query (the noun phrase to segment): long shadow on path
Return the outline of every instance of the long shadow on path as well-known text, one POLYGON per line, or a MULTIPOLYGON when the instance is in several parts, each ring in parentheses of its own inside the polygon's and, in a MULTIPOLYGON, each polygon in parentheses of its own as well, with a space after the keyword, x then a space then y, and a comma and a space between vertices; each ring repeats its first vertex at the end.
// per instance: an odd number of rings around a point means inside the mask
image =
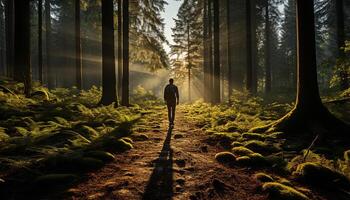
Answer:
POLYGON ((161 151, 158 159, 156 160, 154 169, 151 175, 142 198, 144 200, 171 200, 173 196, 173 152, 171 148, 171 142, 172 128, 168 128, 167 136, 164 142, 163 147, 161 151))

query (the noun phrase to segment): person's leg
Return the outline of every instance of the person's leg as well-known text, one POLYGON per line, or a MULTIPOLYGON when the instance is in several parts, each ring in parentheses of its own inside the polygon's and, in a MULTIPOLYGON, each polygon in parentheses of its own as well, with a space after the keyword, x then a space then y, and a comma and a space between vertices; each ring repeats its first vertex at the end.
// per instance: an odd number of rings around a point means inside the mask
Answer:
POLYGON ((167 104, 168 116, 168 120, 170 124, 171 122, 171 116, 172 118, 171 114, 171 109, 172 111, 171 106, 170 104, 167 104))
POLYGON ((174 124, 175 118, 176 108, 176 104, 174 104, 172 108, 172 124, 174 124))

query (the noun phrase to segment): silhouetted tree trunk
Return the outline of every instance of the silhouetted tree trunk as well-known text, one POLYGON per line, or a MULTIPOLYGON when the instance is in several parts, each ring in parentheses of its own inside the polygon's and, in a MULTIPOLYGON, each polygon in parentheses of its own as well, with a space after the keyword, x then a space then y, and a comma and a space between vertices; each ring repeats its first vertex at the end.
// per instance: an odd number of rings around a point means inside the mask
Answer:
POLYGON ((42 0, 38 0, 38 67, 39 79, 40 83, 43 83, 43 57, 42 40, 42 8, 43 4, 42 0))
MULTIPOLYGON (((343 50, 340 49, 345 46, 345 34, 344 15, 344 7, 343 0, 336 0, 336 4, 337 22, 337 40, 339 56, 340 58, 344 58, 345 55, 343 50)), ((341 70, 339 75, 340 75, 341 80, 340 84, 340 88, 343 90, 349 88, 348 77, 348 75, 346 69, 342 69, 344 70, 341 70)))
POLYGON ((30 48, 30 5, 29 0, 15 0, 15 27, 14 44, 15 50, 14 55, 15 59, 14 72, 14 80, 16 81, 23 82, 25 87, 24 88, 24 92, 26 97, 30 97, 31 91, 31 71, 30 48))
POLYGON ((252 52, 252 84, 252 94, 256 94, 257 92, 257 82, 258 80, 257 75, 258 63, 257 56, 258 52, 257 43, 257 17, 256 0, 251 0, 251 32, 252 30, 251 38, 251 42, 252 48, 251 46, 252 52))
POLYGON ((192 101, 191 94, 191 66, 192 68, 190 53, 191 53, 190 50, 191 46, 190 45, 190 23, 191 22, 187 21, 187 54, 188 70, 188 98, 190 103, 192 101))
POLYGON ((125 106, 129 106, 129 57, 129 0, 123 0, 123 7, 122 11, 123 15, 123 65, 122 92, 122 105, 125 106))
POLYGON ((9 77, 13 77, 14 61, 14 1, 12 0, 6 0, 5 3, 6 3, 5 7, 6 9, 5 13, 6 39, 6 50, 7 70, 7 76, 9 77))
POLYGON ((80 90, 83 88, 82 77, 82 57, 81 46, 81 42, 80 17, 80 0, 75 0, 75 40, 76 44, 75 48, 76 48, 75 54, 76 66, 76 85, 79 90, 80 90))
POLYGON ((231 8, 230 10, 231 4, 231 0, 226 0, 227 18, 227 48, 228 54, 227 52, 228 68, 227 78, 228 82, 228 92, 229 102, 231 102, 232 93, 233 89, 233 80, 232 67, 233 69, 232 62, 232 57, 231 59, 232 53, 232 46, 233 48, 232 40, 231 36, 232 38, 231 21, 231 8))
POLYGON ((209 11, 208 7, 209 5, 208 0, 204 0, 203 3, 203 10, 204 8, 203 15, 203 42, 204 46, 203 53, 203 64, 204 80, 203 87, 204 85, 203 91, 203 95, 205 103, 210 101, 209 84, 209 69, 210 65, 209 60, 209 43, 208 45, 209 39, 209 18, 208 20, 209 11))
POLYGON ((277 131, 287 132, 306 131, 323 135, 332 131, 334 132, 333 136, 337 134, 343 136, 349 129, 348 125, 337 119, 326 109, 322 103, 319 93, 317 78, 315 35, 314 12, 314 5, 312 0, 297 0, 297 79, 297 96, 294 109, 284 117, 273 123, 264 127, 252 129, 251 131, 266 131, 270 132, 277 131))
POLYGON ((270 50, 270 29, 271 31, 270 22, 269 2, 268 0, 266 1, 265 14, 265 39, 266 37, 265 46, 265 91, 266 93, 270 93, 271 91, 271 73, 270 50))
POLYGON ((51 89, 55 87, 55 76, 53 67, 51 65, 51 47, 50 49, 51 41, 51 0, 45 0, 45 17, 46 35, 46 62, 47 74, 47 78, 48 88, 51 89))
POLYGON ((251 93, 253 93, 252 80, 253 69, 252 64, 252 33, 251 14, 251 0, 246 0, 246 55, 247 60, 246 81, 246 86, 247 90, 251 93))
POLYGON ((214 42, 214 65, 213 74, 214 78, 213 83, 213 103, 218 104, 216 103, 220 103, 220 96, 221 98, 220 89, 220 22, 220 18, 219 14, 220 12, 219 1, 215 0, 214 0, 213 4, 214 16, 214 42))
POLYGON ((102 98, 99 104, 105 105, 109 105, 113 103, 117 106, 117 99, 116 76, 115 60, 114 41, 114 13, 113 0, 102 0, 102 89, 103 87, 102 98))
POLYGON ((117 38, 117 45, 118 68, 118 97, 121 98, 122 96, 122 76, 123 71, 122 54, 123 56, 122 47, 122 0, 119 0, 117 1, 118 5, 118 9, 117 14, 118 19, 117 38))
POLYGON ((208 66, 209 71, 208 72, 209 78, 208 76, 209 95, 208 93, 209 100, 212 104, 213 100, 213 92, 214 88, 213 84, 214 80, 214 75, 213 68, 214 70, 213 59, 213 0, 209 0, 208 7, 208 29, 209 27, 208 34, 208 42, 207 40, 208 45, 208 49, 209 53, 208 58, 209 65, 208 66))

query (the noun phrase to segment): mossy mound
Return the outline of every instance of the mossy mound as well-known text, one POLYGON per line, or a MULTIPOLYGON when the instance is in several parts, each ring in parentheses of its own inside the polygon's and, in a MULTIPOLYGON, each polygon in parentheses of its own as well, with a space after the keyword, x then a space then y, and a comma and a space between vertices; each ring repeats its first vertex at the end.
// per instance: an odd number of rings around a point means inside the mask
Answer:
POLYGON ((350 188, 350 181, 342 174, 322 165, 317 163, 307 162, 308 163, 299 164, 296 170, 293 174, 298 176, 298 177, 303 179, 306 182, 313 185, 316 185, 324 187, 333 187, 350 188))
POLYGON ((230 145, 233 147, 238 147, 245 146, 240 142, 235 141, 236 142, 234 142, 230 145))
POLYGON ((71 184, 77 180, 79 178, 75 175, 71 174, 48 174, 46 175, 41 176, 37 177, 34 181, 34 185, 36 186, 45 187, 53 187, 58 186, 67 185, 71 184))
POLYGON ((236 156, 230 152, 220 152, 215 155, 215 158, 219 163, 228 165, 232 165, 234 164, 236 160, 236 156))
POLYGON ((275 139, 284 138, 282 137, 286 134, 283 132, 274 132, 270 134, 266 137, 271 139, 275 139))
POLYGON ((258 153, 254 153, 247 156, 242 156, 237 158, 237 164, 244 166, 251 167, 262 167, 269 166, 270 164, 270 163, 265 157, 258 153))
POLYGON ((269 193, 270 198, 276 200, 307 200, 309 199, 307 196, 291 187, 275 182, 266 182, 268 183, 264 183, 262 187, 262 190, 269 193))
POLYGON ((344 152, 344 160, 348 162, 350 162, 350 150, 348 150, 344 152))
POLYGON ((258 173, 254 175, 254 178, 259 181, 264 183, 267 182, 272 182, 274 181, 273 177, 267 174, 263 173, 258 173))
POLYGON ((237 156, 247 156, 254 153, 253 151, 245 147, 241 146, 239 147, 233 147, 232 149, 232 153, 237 156))
POLYGON ((256 140, 253 140, 246 142, 244 146, 247 148, 252 150, 252 151, 260 153, 267 154, 279 151, 280 149, 274 146, 268 144, 268 143, 256 140))
POLYGON ((89 138, 91 139, 96 138, 99 136, 99 133, 93 128, 89 126, 83 125, 79 130, 84 137, 89 138))
POLYGON ((93 149, 99 149, 104 151, 113 152, 124 152, 133 148, 133 145, 125 140, 123 139, 118 139, 114 137, 105 137, 95 143, 93 147, 93 149))
POLYGON ((256 133, 243 133, 242 136, 242 138, 249 140, 265 140, 265 135, 256 133))
POLYGON ((94 158, 100 160, 104 162, 110 162, 114 160, 115 159, 114 155, 111 154, 111 153, 103 151, 89 151, 91 152, 87 152, 84 154, 87 158, 88 157, 94 158))
POLYGON ((134 143, 132 139, 128 137, 125 137, 121 139, 128 143, 133 144, 134 143))

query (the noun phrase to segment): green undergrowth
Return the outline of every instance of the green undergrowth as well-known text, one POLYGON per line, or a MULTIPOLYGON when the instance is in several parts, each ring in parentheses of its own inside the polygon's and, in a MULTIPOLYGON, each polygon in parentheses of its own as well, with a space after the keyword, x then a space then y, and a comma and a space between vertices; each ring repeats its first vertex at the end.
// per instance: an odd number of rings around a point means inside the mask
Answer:
MULTIPOLYGON (((35 190, 35 187, 44 185, 49 186, 56 183, 69 184, 79 181, 80 174, 99 169, 109 162, 114 161, 114 155, 121 153, 133 148, 133 142, 130 138, 142 123, 144 116, 150 116, 158 100, 149 93, 136 91, 136 99, 144 104, 134 104, 130 108, 110 106, 97 106, 98 102, 101 97, 101 89, 93 87, 89 90, 78 91, 75 87, 70 89, 60 88, 51 91, 39 85, 34 86, 31 98, 23 97, 23 84, 7 81, 0 81, 0 177, 2 181, 0 188, 0 194, 12 187, 18 187, 35 190)), ((146 139, 142 135, 138 135, 139 139, 146 139)))
MULTIPOLYGON (((251 128, 267 124, 285 115, 292 108, 294 104, 272 102, 272 96, 264 100, 258 97, 251 97, 244 93, 235 92, 230 104, 226 103, 218 105, 212 105, 198 101, 191 105, 186 105, 187 115, 187 119, 191 121, 199 128, 203 129, 207 135, 205 142, 209 144, 221 148, 223 152, 216 155, 216 160, 221 163, 230 166, 247 168, 257 170, 265 170, 283 177, 277 180, 261 175, 256 179, 272 182, 264 186, 264 191, 268 191, 276 199, 308 199, 299 191, 293 188, 293 179, 311 186, 317 186, 331 184, 338 186, 337 189, 341 188, 345 191, 350 191, 347 184, 350 177, 350 152, 349 147, 334 139, 330 139, 322 142, 318 140, 308 149, 310 145, 315 137, 314 133, 302 133, 292 136, 282 132, 267 133, 263 134, 248 132, 251 128)), ((323 99, 330 111, 343 120, 349 122, 349 101, 343 101, 342 99, 349 97, 346 91, 331 97, 327 97, 323 99)), ((336 187, 327 187, 331 190, 336 187)))

